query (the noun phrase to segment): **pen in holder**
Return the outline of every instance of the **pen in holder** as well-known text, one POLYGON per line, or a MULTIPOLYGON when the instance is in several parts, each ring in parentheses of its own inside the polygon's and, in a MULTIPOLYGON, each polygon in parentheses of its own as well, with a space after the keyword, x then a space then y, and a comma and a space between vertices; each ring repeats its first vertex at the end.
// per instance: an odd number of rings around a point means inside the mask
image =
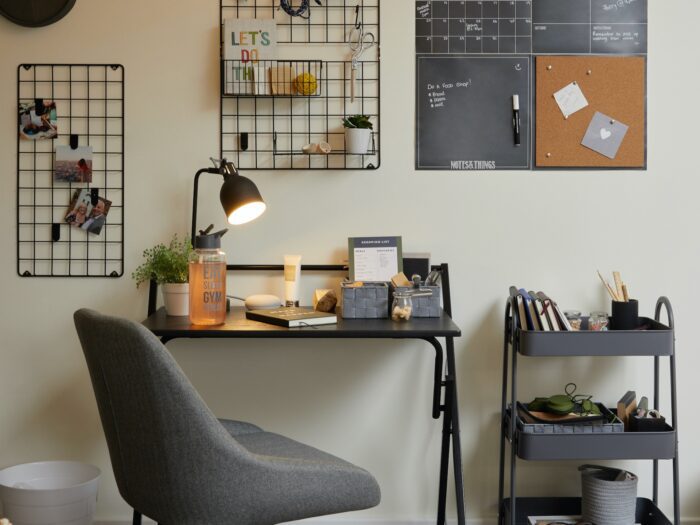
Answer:
POLYGON ((611 330, 635 330, 638 326, 638 301, 631 298, 628 302, 620 301, 612 301, 611 330))

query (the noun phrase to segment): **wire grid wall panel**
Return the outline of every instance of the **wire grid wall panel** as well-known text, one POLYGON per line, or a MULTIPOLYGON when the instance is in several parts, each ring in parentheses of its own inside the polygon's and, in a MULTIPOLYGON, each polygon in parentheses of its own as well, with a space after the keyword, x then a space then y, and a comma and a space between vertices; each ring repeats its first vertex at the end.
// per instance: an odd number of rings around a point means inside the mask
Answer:
POLYGON ((356 82, 357 98, 353 104, 350 98, 350 63, 345 61, 324 61, 320 78, 319 95, 286 95, 264 96, 258 95, 226 97, 222 100, 222 157, 233 160, 240 169, 352 169, 375 168, 379 166, 379 62, 362 61, 358 69, 356 82), (370 117, 374 125, 370 147, 366 155, 352 155, 345 152, 343 117, 353 113, 360 113, 370 117), (331 153, 327 155, 302 153, 303 146, 326 141, 331 147, 331 153), (241 133, 248 133, 248 149, 243 151, 240 145, 241 133))
POLYGON ((52 139, 30 140, 17 136, 17 272, 22 277, 122 277, 124 270, 124 69, 122 65, 102 64, 23 64, 18 67, 18 104, 32 104, 38 99, 56 102, 58 135, 52 139), (99 197, 112 202, 99 236, 65 223, 65 217, 75 191, 84 188, 97 191, 99 197), (54 181, 55 152, 56 146, 70 146, 72 136, 77 136, 79 146, 92 146, 92 182, 54 181), (59 240, 52 239, 57 228, 59 240))
MULTIPOLYGON (((286 14, 280 7, 280 0, 220 0, 221 19, 235 18, 242 19, 277 19, 277 42, 281 44, 292 43, 347 43, 348 35, 347 28, 354 24, 357 10, 364 23, 365 31, 374 33, 379 44, 379 0, 321 0, 322 5, 318 5, 314 0, 309 0, 308 17, 293 17, 286 14)), ((289 0, 291 7, 299 7, 301 0, 289 0)))
POLYGON ((380 164, 380 121, 379 0, 322 0, 322 7, 310 0, 309 18, 292 17, 279 9, 280 0, 221 0, 220 20, 222 53, 224 21, 231 18, 252 19, 275 19, 277 23, 277 44, 289 44, 288 49, 315 57, 292 60, 263 60, 252 62, 221 59, 220 142, 220 156, 233 161, 241 170, 377 169, 380 164), (373 129, 367 154, 346 154, 343 117, 360 113, 370 117, 373 129), (352 51, 349 46, 352 29, 361 22, 365 33, 373 33, 376 44, 358 60, 355 72, 355 98, 352 97, 352 51), (303 146, 327 142, 331 148, 331 154, 310 154, 303 151, 303 146), (329 54, 345 60, 319 60, 319 54, 327 58, 329 54), (309 83, 304 73, 311 73, 316 80, 315 85, 309 83), (321 46, 309 46, 303 44, 325 44, 321 46))

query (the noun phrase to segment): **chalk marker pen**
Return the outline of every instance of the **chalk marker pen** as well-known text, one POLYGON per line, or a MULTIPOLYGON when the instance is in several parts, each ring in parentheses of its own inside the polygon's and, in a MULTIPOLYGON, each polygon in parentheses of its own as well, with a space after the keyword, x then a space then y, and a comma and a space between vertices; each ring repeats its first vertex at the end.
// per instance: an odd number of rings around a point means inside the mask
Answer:
POLYGON ((520 112, 519 103, 519 95, 515 94, 512 98, 513 110, 513 120, 514 138, 514 142, 515 146, 520 146, 521 144, 520 112))

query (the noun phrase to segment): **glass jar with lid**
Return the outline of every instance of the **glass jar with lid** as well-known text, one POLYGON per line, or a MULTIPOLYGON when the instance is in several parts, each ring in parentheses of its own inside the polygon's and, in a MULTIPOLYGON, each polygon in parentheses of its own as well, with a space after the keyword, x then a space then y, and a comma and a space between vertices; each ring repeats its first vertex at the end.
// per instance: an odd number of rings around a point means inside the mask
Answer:
POLYGON ((576 331, 580 330, 582 322, 581 312, 574 310, 567 310, 563 312, 563 313, 566 318, 571 326, 572 330, 576 331))
POLYGON ((594 331, 608 331, 609 319, 607 312, 596 311, 598 312, 591 312, 589 319, 589 330, 594 331))
POLYGON ((391 317, 393 321, 406 321, 410 320, 413 308, 412 293, 408 291, 395 291, 391 311, 391 317))

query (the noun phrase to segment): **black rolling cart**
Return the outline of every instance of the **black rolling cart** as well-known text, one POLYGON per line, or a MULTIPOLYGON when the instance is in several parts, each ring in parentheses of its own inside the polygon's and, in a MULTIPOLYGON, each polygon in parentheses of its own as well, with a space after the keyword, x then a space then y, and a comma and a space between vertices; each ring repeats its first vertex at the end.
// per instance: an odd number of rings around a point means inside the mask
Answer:
POLYGON ((581 499, 577 497, 516 497, 516 464, 518 459, 531 460, 653 460, 653 499, 637 498, 636 521, 644 525, 670 525, 671 521, 658 509, 658 460, 673 460, 674 524, 680 524, 679 485, 674 318, 670 301, 664 296, 657 301, 654 319, 639 318, 642 323, 648 325, 648 330, 594 332, 590 331, 556 332, 521 330, 516 300, 510 297, 506 304, 503 359, 499 493, 499 525, 528 525, 528 516, 565 515, 581 515, 581 499), (660 400, 660 362, 662 357, 668 357, 670 378, 671 421, 661 432, 640 432, 569 434, 535 434, 523 432, 516 417, 512 417, 511 407, 517 406, 517 367, 519 354, 532 357, 617 356, 653 357, 654 383, 654 407, 658 407, 660 400), (509 468, 509 497, 504 494, 507 468, 509 468), (660 322, 662 310, 666 311, 668 322, 667 326, 660 322), (506 443, 510 443, 510 455, 506 457, 506 443))

